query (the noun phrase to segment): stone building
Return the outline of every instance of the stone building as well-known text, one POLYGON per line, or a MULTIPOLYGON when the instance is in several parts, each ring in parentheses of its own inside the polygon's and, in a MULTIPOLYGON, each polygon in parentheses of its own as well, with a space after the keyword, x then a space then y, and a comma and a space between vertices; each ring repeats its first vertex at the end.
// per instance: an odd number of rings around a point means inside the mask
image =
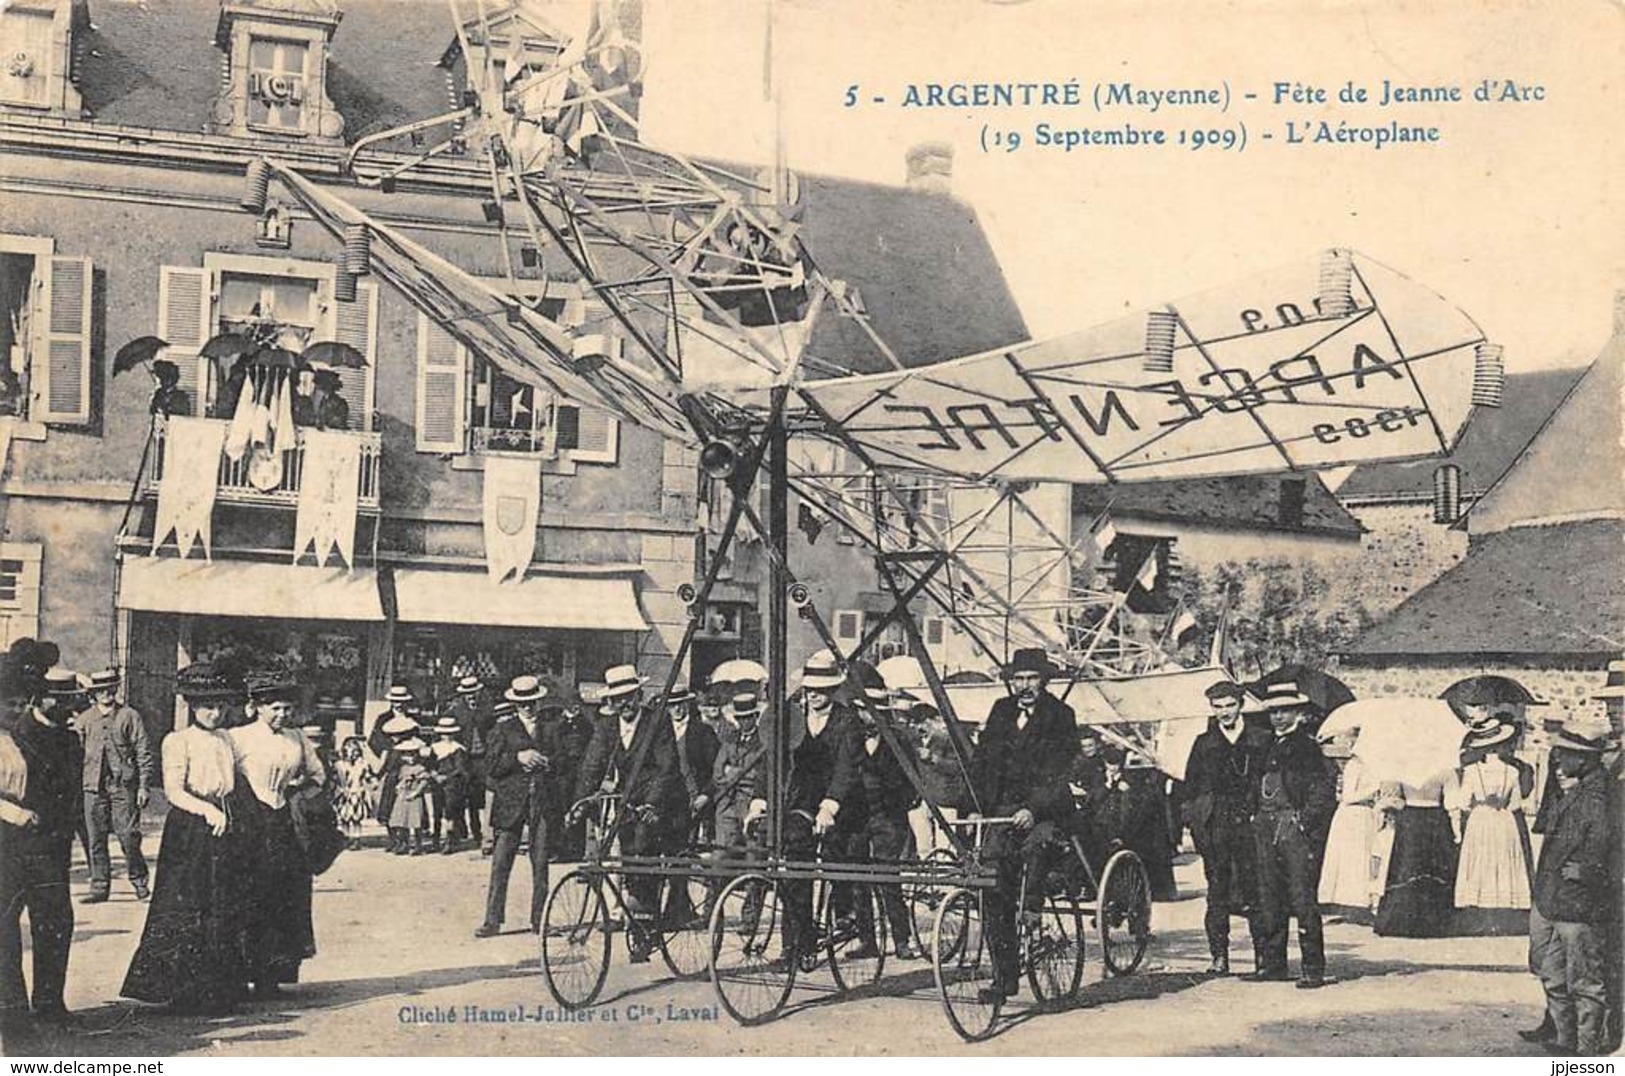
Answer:
POLYGON ((1360 695, 1434 696, 1455 681, 1481 672, 1512 676, 1552 705, 1538 716, 1547 720, 1601 716, 1602 706, 1587 697, 1604 682, 1606 665, 1625 653, 1625 463, 1621 437, 1621 393, 1625 386, 1625 334, 1617 333, 1498 479, 1486 488, 1457 526, 1467 539, 1466 556, 1368 630, 1342 656, 1340 676, 1360 695))

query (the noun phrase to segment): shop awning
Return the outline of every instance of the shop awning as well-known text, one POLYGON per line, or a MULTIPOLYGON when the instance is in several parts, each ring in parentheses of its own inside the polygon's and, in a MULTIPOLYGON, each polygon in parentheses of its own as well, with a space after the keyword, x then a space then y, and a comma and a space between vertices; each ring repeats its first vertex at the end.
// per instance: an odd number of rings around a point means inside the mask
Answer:
POLYGON ((348 570, 260 562, 186 559, 127 556, 123 561, 119 579, 118 608, 131 610, 203 615, 360 621, 382 621, 384 617, 374 570, 348 570))
POLYGON ((592 574, 577 575, 558 573, 533 574, 523 580, 494 584, 486 573, 400 568, 393 571, 398 621, 406 623, 439 623, 515 627, 619 631, 643 631, 649 627, 638 606, 631 578, 592 574))

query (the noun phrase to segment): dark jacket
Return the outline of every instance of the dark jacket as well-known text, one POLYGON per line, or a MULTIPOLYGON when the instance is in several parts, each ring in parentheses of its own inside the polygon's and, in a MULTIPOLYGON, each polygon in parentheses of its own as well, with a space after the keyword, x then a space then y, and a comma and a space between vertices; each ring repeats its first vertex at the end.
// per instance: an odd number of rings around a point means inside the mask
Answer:
POLYGON ((1249 782, 1251 812, 1258 813, 1263 779, 1278 772, 1287 803, 1296 811, 1305 833, 1322 846, 1336 808, 1336 772, 1313 737, 1301 727, 1284 737, 1273 737, 1263 751, 1258 776, 1249 782))
POLYGON ((972 802, 966 784, 965 769, 961 766, 948 732, 940 718, 932 718, 923 742, 917 750, 921 775, 927 793, 937 804, 963 810, 970 809, 972 802))
MULTIPOLYGON (((836 818, 837 829, 847 832, 860 831, 867 821, 867 806, 862 777, 862 729, 856 716, 844 703, 832 703, 827 723, 818 737, 809 736, 804 712, 798 707, 791 710, 786 750, 787 766, 785 801, 786 812, 800 811, 816 816, 821 802, 829 798, 840 805, 836 818)), ((768 727, 762 731, 771 746, 773 729, 768 727)))
POLYGON ((1033 714, 1025 729, 1017 730, 1018 701, 1011 695, 996 701, 982 730, 972 762, 972 780, 985 815, 1006 816, 1022 808, 1030 809, 1040 821, 1067 821, 1074 808, 1068 777, 1079 751, 1075 716, 1071 708, 1046 692, 1041 691, 1033 714))
POLYGON ((127 706, 116 706, 113 710, 104 715, 94 707, 79 715, 76 722, 84 747, 83 790, 88 791, 110 791, 116 787, 132 790, 148 788, 155 772, 154 753, 143 719, 137 711, 127 706))
POLYGON ((726 733, 720 737, 719 749, 713 765, 712 781, 719 813, 731 813, 743 818, 752 799, 765 798, 767 765, 765 741, 758 725, 746 739, 732 726, 724 723, 726 733))
POLYGON ((649 805, 667 822, 688 816, 688 799, 676 756, 671 726, 664 714, 646 705, 641 713, 629 749, 622 747, 618 717, 603 717, 599 719, 576 777, 574 797, 578 800, 599 791, 606 777, 613 776, 616 790, 625 796, 624 802, 631 807, 649 805), (637 773, 631 772, 636 763, 637 773))
POLYGON ((493 829, 515 829, 547 810, 555 798, 564 794, 550 766, 559 753, 552 728, 538 717, 535 723, 535 735, 528 734, 518 716, 509 716, 494 725, 487 747, 486 763, 487 783, 492 793, 490 824, 493 829), (518 752, 528 749, 537 750, 549 760, 549 767, 534 772, 525 770, 518 760, 518 752))
POLYGON ((1240 738, 1233 746, 1224 735, 1215 718, 1193 743, 1186 766, 1183 791, 1183 813, 1199 851, 1209 848, 1221 833, 1247 823, 1252 810, 1253 785, 1261 771, 1274 735, 1244 724, 1240 738))
POLYGON ((1619 822, 1609 809, 1609 774, 1598 766, 1558 801, 1548 817, 1548 826, 1536 866, 1532 894, 1534 905, 1547 920, 1599 924, 1618 914, 1618 895, 1612 886, 1619 869, 1613 858, 1618 854, 1619 822), (1574 880, 1562 877, 1564 864, 1577 864, 1581 878, 1574 880))
POLYGON ((5 842, 19 850, 65 848, 76 832, 83 813, 84 798, 82 793, 83 751, 79 737, 63 725, 47 726, 25 710, 11 731, 26 768, 26 785, 19 805, 37 813, 40 822, 32 829, 6 826, 5 842))
MULTIPOLYGON (((871 813, 891 816, 904 815, 920 802, 920 797, 908 775, 891 746, 877 730, 870 736, 865 736, 863 743, 864 754, 861 759, 862 777, 868 807, 871 813), (877 740, 874 751, 869 750, 871 739, 877 740)), ((909 741, 902 738, 906 731, 898 728, 894 735, 899 745, 906 749, 909 741)))
POLYGON ((691 800, 700 794, 714 800, 715 790, 714 767, 721 746, 716 733, 696 718, 690 717, 681 743, 673 739, 680 777, 683 781, 685 792, 691 800))

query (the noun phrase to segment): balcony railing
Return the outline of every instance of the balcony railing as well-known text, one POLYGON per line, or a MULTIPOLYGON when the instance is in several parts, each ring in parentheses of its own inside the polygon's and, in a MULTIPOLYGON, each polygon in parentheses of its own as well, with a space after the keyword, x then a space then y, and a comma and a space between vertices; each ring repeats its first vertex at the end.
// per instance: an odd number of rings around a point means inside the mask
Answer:
MULTIPOLYGON (((281 483, 271 490, 263 490, 254 485, 249 479, 250 455, 246 454, 235 462, 222 452, 217 475, 217 502, 265 506, 297 507, 305 455, 305 438, 303 429, 296 432, 295 448, 284 453, 281 483)), ((357 506, 360 512, 379 512, 381 441, 379 433, 345 432, 345 436, 355 438, 360 444, 360 452, 357 506)), ((161 428, 156 432, 147 490, 155 496, 161 488, 165 455, 165 433, 161 428)), ((229 425, 228 420, 221 419, 217 421, 223 426, 229 425)))

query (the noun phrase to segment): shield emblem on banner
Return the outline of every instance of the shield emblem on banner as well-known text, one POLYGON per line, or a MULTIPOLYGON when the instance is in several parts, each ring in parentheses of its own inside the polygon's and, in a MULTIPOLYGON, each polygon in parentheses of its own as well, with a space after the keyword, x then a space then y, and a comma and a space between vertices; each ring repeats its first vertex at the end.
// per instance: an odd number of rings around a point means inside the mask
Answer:
POLYGON ((528 504, 526 497, 498 496, 495 505, 495 521, 498 529, 503 535, 512 536, 519 534, 525 522, 528 504))

